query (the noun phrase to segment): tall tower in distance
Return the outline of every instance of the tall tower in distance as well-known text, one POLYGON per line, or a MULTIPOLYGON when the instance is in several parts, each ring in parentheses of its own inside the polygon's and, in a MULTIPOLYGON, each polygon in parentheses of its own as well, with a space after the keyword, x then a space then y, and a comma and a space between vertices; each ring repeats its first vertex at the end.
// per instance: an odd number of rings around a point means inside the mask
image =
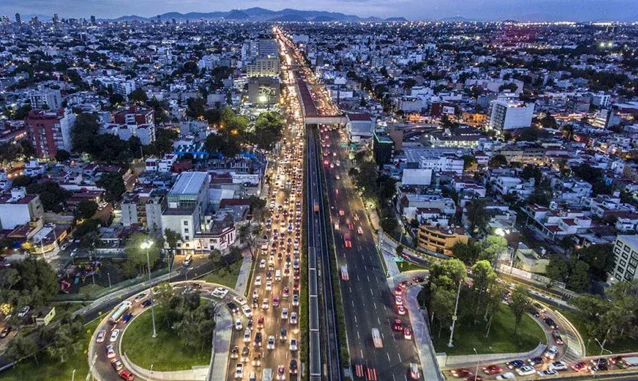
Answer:
POLYGON ((96 17, 93 15, 92 14, 90 18, 91 24, 96 24, 96 17))
POLYGON ((21 24, 21 17, 19 13, 17 13, 16 12, 15 17, 16 24, 21 24))
POLYGON ((53 21, 55 24, 59 23, 59 17, 57 13, 55 13, 53 17, 53 21))

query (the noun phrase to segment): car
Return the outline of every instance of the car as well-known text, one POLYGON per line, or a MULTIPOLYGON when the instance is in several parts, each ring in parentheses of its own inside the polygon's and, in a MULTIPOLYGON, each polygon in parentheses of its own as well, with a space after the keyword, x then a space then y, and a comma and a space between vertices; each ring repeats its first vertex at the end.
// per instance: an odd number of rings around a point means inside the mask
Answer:
POLYGON ((243 313, 246 317, 247 318, 251 318, 253 315, 252 311, 249 306, 245 304, 241 306, 241 309, 243 313))
POLYGON ((121 361, 117 359, 112 359, 111 361, 111 365, 116 372, 121 370, 123 369, 123 365, 121 361))
POLYGON ((290 315, 290 324, 295 325, 298 323, 297 312, 292 312, 290 315))
POLYGON ((403 281, 399 283, 398 286, 399 287, 404 290, 406 290, 408 286, 408 282, 407 281, 403 281))
POLYGON ((283 381, 284 379, 285 381, 285 368, 283 365, 279 365, 277 371, 277 380, 283 381))
POLYGON ((590 370, 595 372, 602 371, 607 371, 609 367, 608 364, 602 363, 598 363, 600 364, 592 365, 590 368, 590 370))
POLYGON ((251 338, 251 333, 250 329, 246 328, 244 331, 244 342, 250 342, 251 338))
POLYGON ((117 340, 119 336, 120 332, 120 330, 118 329, 114 329, 111 334, 109 341, 112 342, 118 341, 117 340))
POLYGON ((135 296, 137 297, 134 298, 134 302, 138 303, 145 299, 148 296, 147 293, 141 293, 135 296))
POLYGON ((524 376, 531 375, 536 373, 536 371, 534 368, 534 367, 528 365, 519 368, 515 370, 520 376, 524 376))
POLYGON ((292 300, 292 306, 299 306, 299 296, 298 294, 294 294, 292 300))
POLYGON ((104 330, 99 330, 96 337, 96 342, 99 343, 100 343, 104 342, 106 334, 106 331, 104 330))
POLYGON ((297 340, 293 338, 290 340, 290 344, 289 347, 290 351, 297 351, 298 349, 298 347, 297 340))
POLYGON ((544 359, 542 357, 538 356, 528 359, 528 361, 529 365, 534 366, 539 365, 544 363, 544 359))
POLYGON ((113 345, 109 344, 110 345, 107 345, 105 349, 106 349, 106 355, 108 359, 111 359, 115 357, 116 355, 113 345))
POLYGON ((272 281, 268 280, 266 283, 266 290, 268 291, 272 291, 272 281))
POLYGON ((558 327, 554 320, 549 317, 545 317, 543 320, 551 329, 556 330, 558 329, 558 327))
POLYGON ((238 363, 236 364, 235 373, 235 378, 238 379, 242 379, 243 377, 243 365, 242 363, 238 363))
POLYGON ((23 318, 27 315, 30 310, 31 307, 29 306, 25 306, 19 311, 18 315, 17 313, 18 318, 23 318))
POLYGON ((262 343, 262 336, 261 332, 257 332, 255 335, 254 344, 257 347, 261 347, 262 343))
POLYGON ((464 378, 470 376, 474 375, 473 374, 470 370, 466 368, 461 368, 463 369, 459 369, 451 370, 451 375, 458 378, 464 378))
POLYGON ((255 286, 261 286, 262 282, 262 278, 259 274, 258 276, 256 276, 254 283, 255 286))
POLYGON ((551 369, 548 369, 543 371, 539 371, 536 373, 540 376, 550 376, 558 374, 559 373, 555 370, 551 369))
POLYGON ((409 340, 413 339, 412 338, 412 332, 411 328, 407 327, 403 329, 404 339, 409 340))
POLYGON ((404 306, 402 305, 397 305, 396 308, 397 314, 402 316, 406 314, 406 310, 404 306))
POLYGON ((292 359, 290 362, 289 368, 291 376, 292 375, 296 375, 298 372, 298 368, 297 361, 296 359, 292 359))
POLYGON ((142 307, 146 308, 150 306, 152 304, 152 300, 150 299, 146 299, 148 300, 143 301, 141 305, 142 305, 142 307))
POLYGON ((396 296, 395 299, 395 304, 398 306, 402 306, 403 304, 403 298, 400 296, 396 296))
POLYGON ((573 371, 580 372, 588 371, 588 364, 585 362, 580 362, 575 364, 571 367, 573 371))
POLYGON ((339 216, 344 216, 345 214, 343 209, 339 209, 339 216))
POLYGON ((512 372, 506 372, 496 377, 496 380, 504 380, 515 379, 516 377, 516 375, 512 372))
POLYGON ((251 363, 252 365, 256 367, 260 367, 261 366, 261 362, 262 356, 260 351, 256 350, 254 353, 253 359, 251 363))
POLYGON ((614 365, 617 365, 622 363, 623 361, 623 357, 621 356, 614 356, 609 358, 609 362, 614 365))
POLYGON ((126 381, 132 381, 135 379, 135 375, 130 372, 130 371, 123 369, 118 374, 120 378, 126 381))
POLYGON ((404 291, 404 289, 399 286, 396 286, 394 289, 394 294, 395 296, 399 296, 403 295, 404 291))
POLYGON ((236 345, 234 345, 231 350, 231 352, 230 357, 234 359, 238 358, 239 356, 239 347, 236 345))
POLYGON ((541 313, 545 313, 546 312, 546 308, 544 306, 537 302, 534 302, 532 306, 536 309, 540 311, 541 313))
POLYGON ((287 330, 284 328, 283 327, 280 331, 280 341, 286 341, 287 337, 287 330))
POLYGON ((288 319, 288 308, 283 308, 281 314, 281 319, 284 320, 288 319))
POLYGON ((606 358, 600 357, 601 358, 591 359, 590 362, 593 365, 603 365, 607 367, 608 367, 609 363, 609 362, 606 358))
POLYGON ((525 365, 525 362, 522 360, 514 360, 509 362, 505 364, 507 365, 508 369, 516 369, 521 367, 525 365))
POLYGON ((566 363, 562 361, 555 361, 551 363, 548 368, 551 369, 558 371, 560 371, 567 370, 568 368, 566 363))
POLYGON ((280 300, 278 296, 274 296, 273 299, 273 304, 272 302, 273 307, 278 307, 280 302, 280 300))
POLYGON ((129 322, 132 318, 133 317, 133 313, 129 312, 130 313, 126 313, 122 318, 122 323, 125 324, 129 322))
POLYGON ((564 342, 558 330, 554 330, 552 331, 552 335, 554 342, 558 345, 563 345, 564 343, 564 342))
POLYGON ((242 350, 242 355, 241 353, 242 359, 245 362, 249 361, 248 360, 248 358, 250 354, 250 350, 248 346, 244 346, 242 350))
POLYGON ((490 365, 482 368, 485 374, 490 375, 499 374, 503 372, 503 368, 497 365, 490 365))
POLYGON ((261 310, 268 310, 269 308, 269 303, 268 299, 264 298, 262 302, 261 308, 263 309, 261 310))
POLYGON ((12 329, 11 326, 7 325, 0 332, 0 339, 2 339, 6 338, 12 329))
POLYGON ((213 296, 221 299, 225 297, 228 293, 229 291, 227 288, 223 287, 218 287, 210 294, 213 296))
POLYGON ((241 331, 243 329, 243 325, 240 319, 236 319, 234 324, 235 328, 237 331, 241 331))
POLYGON ((259 268, 266 268, 266 259, 262 259, 259 264, 259 268))
POLYGON ((536 318, 539 318, 540 316, 540 314, 538 310, 534 308, 531 308, 529 311, 530 314, 536 318))
POLYGON ((272 350, 275 348, 275 337, 271 335, 271 336, 268 337, 267 342, 267 349, 272 350))
POLYGON ((403 327, 402 322, 400 319, 395 319, 393 324, 392 326, 392 330, 396 332, 399 332, 403 331, 403 327))
POLYGON ((551 346, 550 348, 545 351, 544 356, 552 360, 555 358, 558 353, 558 348, 555 346, 551 346))
POLYGON ((229 302, 227 305, 228 309, 234 314, 238 313, 239 311, 239 310, 236 304, 229 302))

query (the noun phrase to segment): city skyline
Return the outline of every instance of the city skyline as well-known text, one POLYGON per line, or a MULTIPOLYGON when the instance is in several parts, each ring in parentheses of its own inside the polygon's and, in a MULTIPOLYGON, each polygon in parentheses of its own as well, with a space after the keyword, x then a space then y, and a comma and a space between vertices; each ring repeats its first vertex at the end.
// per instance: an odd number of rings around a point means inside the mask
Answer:
POLYGON ((261 1, 245 0, 237 2, 224 0, 211 3, 192 0, 181 2, 166 0, 159 2, 144 0, 133 3, 120 0, 106 0, 97 4, 74 0, 66 1, 63 8, 58 2, 43 0, 6 0, 0 7, 0 14, 12 15, 19 12, 23 17, 38 16, 51 16, 57 12, 61 18, 88 18, 92 15, 104 19, 113 19, 131 15, 150 17, 169 12, 177 12, 181 13, 226 11, 256 7, 260 7, 276 11, 289 8, 300 10, 337 12, 364 17, 404 17, 410 21, 435 20, 457 17, 479 21, 494 21, 510 19, 522 21, 620 21, 629 22, 638 20, 638 7, 634 2, 627 0, 602 1, 598 0, 567 0, 558 2, 549 0, 524 1, 482 0, 474 1, 469 4, 462 0, 445 1, 441 0, 434 0, 423 2, 408 0, 383 1, 379 0, 350 0, 342 1, 330 0, 321 2, 302 0, 292 4, 278 0, 261 1))

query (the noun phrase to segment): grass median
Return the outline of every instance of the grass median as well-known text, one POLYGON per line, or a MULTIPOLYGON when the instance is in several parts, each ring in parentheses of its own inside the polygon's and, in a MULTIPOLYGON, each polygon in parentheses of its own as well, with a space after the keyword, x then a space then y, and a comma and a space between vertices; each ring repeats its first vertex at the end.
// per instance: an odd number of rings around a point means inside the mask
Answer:
POLYGON ((89 370, 87 354, 89 344, 92 334, 99 324, 99 318, 85 325, 85 332, 80 346, 71 354, 66 362, 60 363, 57 359, 53 359, 44 353, 40 353, 37 364, 33 357, 19 363, 14 367, 1 373, 0 378, 4 381, 37 381, 41 380, 54 381, 67 381, 72 379, 74 370, 76 380, 84 379, 89 370))
POLYGON ((225 286, 231 289, 235 288, 241 267, 242 267, 243 260, 239 260, 228 265, 215 270, 209 274, 200 279, 208 282, 220 284, 225 286))
POLYGON ((513 334, 515 318, 509 307, 503 303, 493 320, 489 336, 486 338, 486 323, 481 317, 479 323, 469 326, 467 322, 459 321, 456 325, 454 336, 454 347, 450 348, 447 345, 449 338, 449 330, 444 327, 439 337, 439 328, 436 322, 432 323, 431 336, 437 352, 444 352, 452 356, 474 354, 474 347, 479 354, 494 353, 509 353, 528 352, 537 347, 539 343, 546 343, 546 336, 540 325, 529 315, 524 315, 518 328, 516 338, 513 334))
MULTIPOLYGON (((570 310, 560 309, 561 314, 571 322, 581 335, 586 348, 586 356, 596 356, 600 355, 601 349, 593 336, 589 335, 585 320, 578 316, 576 312, 570 310)), ((632 353, 638 351, 638 341, 630 338, 623 338, 611 342, 608 340, 605 344, 605 348, 615 354, 628 353, 632 353)), ((602 338, 598 338, 599 342, 603 340, 602 338)))
POLYGON ((130 361, 143 368, 148 369, 153 365, 153 371, 166 371, 189 370, 194 366, 208 366, 210 362, 212 337, 201 352, 194 351, 185 347, 181 338, 162 324, 163 318, 163 312, 160 308, 155 310, 156 317, 157 337, 152 339, 152 317, 149 309, 145 311, 130 323, 122 338, 122 351, 127 354, 130 361))

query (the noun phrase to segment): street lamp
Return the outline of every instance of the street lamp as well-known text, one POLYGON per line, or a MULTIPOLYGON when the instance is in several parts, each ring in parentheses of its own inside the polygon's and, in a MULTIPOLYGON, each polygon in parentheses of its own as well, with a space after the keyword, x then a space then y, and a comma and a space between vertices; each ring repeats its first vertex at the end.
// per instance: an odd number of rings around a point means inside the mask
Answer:
POLYGON ((150 290, 151 309, 152 315, 152 321, 153 331, 152 338, 156 338, 157 336, 155 321, 154 309, 153 290, 151 279, 151 272, 149 254, 149 248, 153 245, 153 241, 149 240, 142 242, 140 248, 146 251, 148 271, 148 278, 150 290))
POLYGON ((477 357, 477 361, 476 370, 474 374, 474 380, 477 380, 479 369, 480 362, 480 358, 476 349, 474 347, 473 350, 477 357))

